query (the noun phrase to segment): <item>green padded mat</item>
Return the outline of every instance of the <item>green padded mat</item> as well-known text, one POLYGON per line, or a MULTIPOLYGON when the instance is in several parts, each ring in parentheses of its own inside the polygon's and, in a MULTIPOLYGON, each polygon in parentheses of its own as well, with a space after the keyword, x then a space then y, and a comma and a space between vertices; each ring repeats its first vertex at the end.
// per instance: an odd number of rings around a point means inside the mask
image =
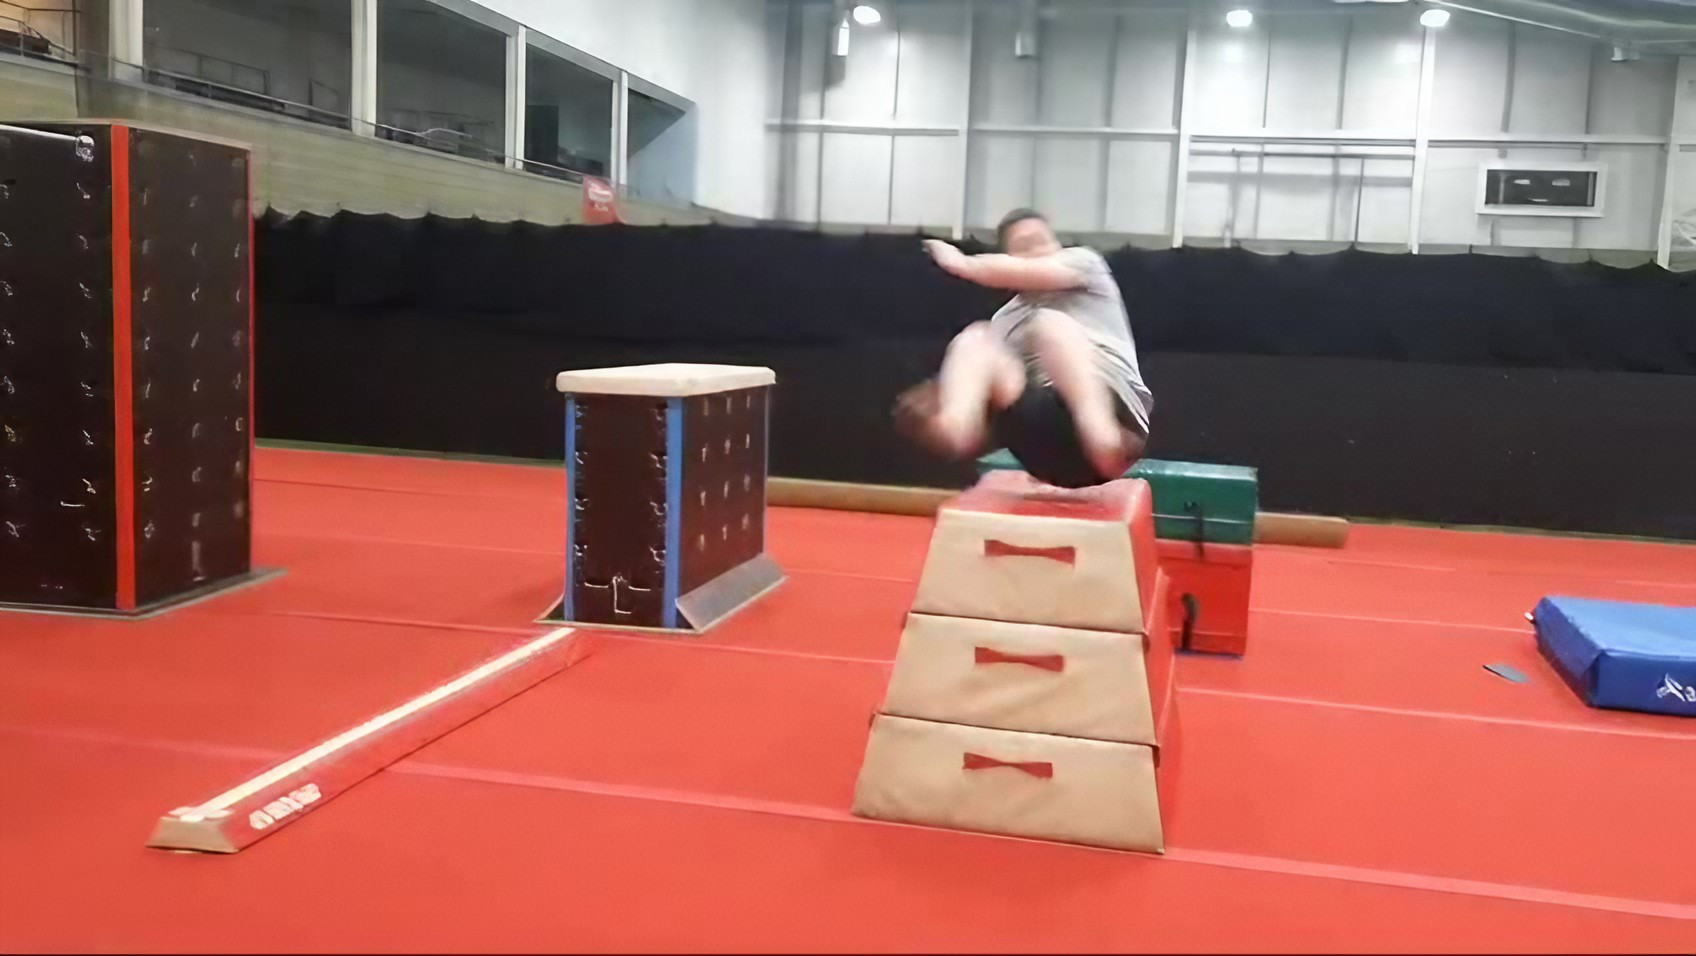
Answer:
MULTIPOLYGON (((1144 459, 1132 467, 1124 477, 1147 479, 1153 494, 1158 538, 1229 544, 1252 544, 1258 503, 1257 469, 1247 467, 1144 459)), ((1002 449, 978 459, 979 476, 995 470, 1022 470, 1012 453, 1002 449)))

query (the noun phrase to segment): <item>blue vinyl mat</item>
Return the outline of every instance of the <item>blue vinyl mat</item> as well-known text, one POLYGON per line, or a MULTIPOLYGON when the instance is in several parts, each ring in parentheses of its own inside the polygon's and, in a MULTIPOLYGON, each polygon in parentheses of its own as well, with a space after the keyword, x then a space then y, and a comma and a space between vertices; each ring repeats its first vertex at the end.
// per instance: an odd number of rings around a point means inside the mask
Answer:
POLYGON ((1696 717, 1696 607, 1674 607, 1563 597, 1547 597, 1539 603, 1532 616, 1540 649, 1574 690, 1592 706, 1696 717))

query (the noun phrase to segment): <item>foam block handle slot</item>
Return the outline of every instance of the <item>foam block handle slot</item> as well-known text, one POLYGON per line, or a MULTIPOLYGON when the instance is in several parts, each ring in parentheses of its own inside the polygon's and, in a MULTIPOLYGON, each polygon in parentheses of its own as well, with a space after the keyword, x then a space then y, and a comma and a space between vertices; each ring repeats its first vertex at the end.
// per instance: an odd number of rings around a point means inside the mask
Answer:
POLYGON ((977 771, 1003 768, 1017 770, 1030 776, 1042 779, 1051 779, 1053 775, 1053 764, 1049 762, 1009 762, 967 751, 963 756, 963 769, 967 771, 977 771))
POLYGON ((1022 665, 1062 674, 1065 669, 1065 659, 1063 655, 1056 654, 1040 655, 1023 655, 1004 652, 989 647, 977 646, 974 650, 974 662, 978 665, 1009 664, 1022 665))
POLYGON ((1041 548, 1020 546, 999 540, 991 539, 984 541, 983 550, 984 556, 989 558, 1006 557, 1030 557, 1044 559, 1068 565, 1076 565, 1076 548, 1068 546, 1041 548))

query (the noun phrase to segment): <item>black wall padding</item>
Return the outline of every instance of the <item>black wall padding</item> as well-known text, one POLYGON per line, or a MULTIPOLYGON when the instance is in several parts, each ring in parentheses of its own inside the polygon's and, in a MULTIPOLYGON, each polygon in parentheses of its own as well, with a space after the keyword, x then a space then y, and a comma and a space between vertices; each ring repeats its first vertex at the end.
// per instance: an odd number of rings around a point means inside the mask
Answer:
MULTIPOLYGON (((1259 465, 1264 507, 1352 515, 1696 538, 1696 287, 1689 275, 1474 255, 1426 257, 1367 254, 1267 257, 1234 250, 1121 251, 1108 256, 1127 295, 1157 407, 1151 456, 1259 465)), ((898 390, 932 373, 951 334, 1005 298, 940 274, 919 252, 917 236, 833 237, 774 229, 563 227, 347 216, 264 218, 260 230, 259 420, 265 437, 557 459, 562 452, 563 405, 551 382, 560 369, 674 360, 766 364, 779 373, 772 434, 772 472, 796 477, 911 484, 964 484, 973 469, 927 459, 892 433, 888 410, 898 390)))
MULTIPOLYGON (((943 336, 992 310, 1005 297, 946 277, 918 252, 918 236, 832 236, 787 230, 720 227, 548 227, 426 217, 340 216, 262 219, 262 286, 267 301, 354 308, 425 308, 441 314, 500 316, 510 324, 572 335, 635 342, 833 342, 943 336)), ((1149 351, 1350 357, 1460 364, 1696 374, 1696 274, 1481 255, 1416 256, 1347 251, 1325 255, 1264 256, 1241 250, 1122 250, 1108 254, 1131 308, 1139 344, 1149 351)))

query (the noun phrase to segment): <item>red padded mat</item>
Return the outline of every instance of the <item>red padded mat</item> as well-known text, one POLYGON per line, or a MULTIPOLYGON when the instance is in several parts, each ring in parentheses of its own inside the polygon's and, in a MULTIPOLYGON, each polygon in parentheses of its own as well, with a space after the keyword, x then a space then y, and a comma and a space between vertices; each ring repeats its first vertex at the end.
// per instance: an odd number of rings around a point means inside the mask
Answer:
POLYGON ((0 624, 0 950, 1215 951, 1688 950, 1696 934, 1696 877, 1685 848, 1696 842, 1696 729, 1689 722, 1595 711, 1578 704, 1536 655, 1521 614, 1544 592, 1675 601, 1696 581, 1696 547, 1357 526, 1345 551, 1259 550, 1250 655, 1241 661, 1182 658, 1178 676, 1187 750, 1167 859, 860 821, 846 813, 871 711, 879 702, 929 538, 925 519, 774 509, 769 547, 791 580, 706 638, 599 636, 591 659, 504 704, 236 857, 180 856, 141 846, 159 813, 208 794, 519 642, 558 588, 564 497, 558 469, 265 450, 258 455, 257 556, 288 575, 148 623, 11 615, 0 624), (1515 685, 1483 669, 1509 663, 1531 679, 1515 685))

